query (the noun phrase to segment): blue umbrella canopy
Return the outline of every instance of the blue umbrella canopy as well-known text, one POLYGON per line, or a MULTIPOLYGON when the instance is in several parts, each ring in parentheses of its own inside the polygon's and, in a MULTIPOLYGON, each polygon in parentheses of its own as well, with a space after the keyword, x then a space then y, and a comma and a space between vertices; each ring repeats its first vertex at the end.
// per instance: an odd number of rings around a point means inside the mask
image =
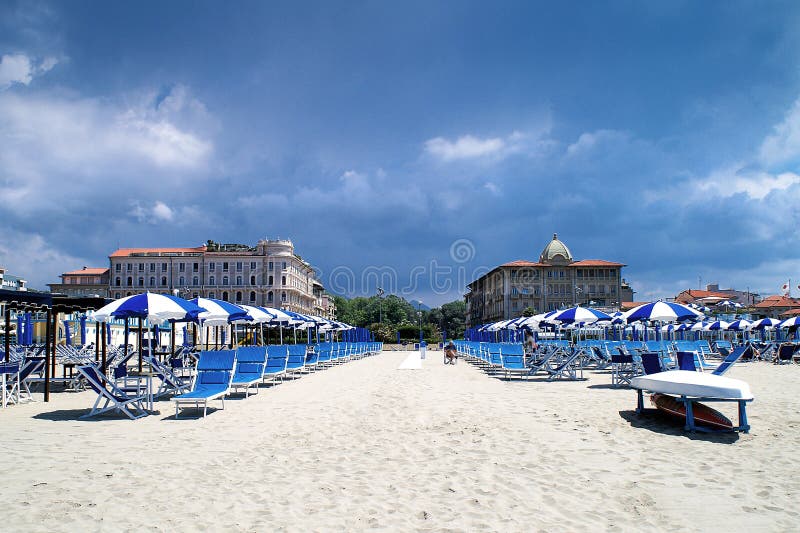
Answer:
POLYGON ((221 300, 206 298, 194 298, 191 302, 206 310, 198 315, 199 320, 205 325, 212 326, 226 325, 230 323, 252 321, 253 317, 249 314, 247 310, 237 305, 221 300))
POLYGON ((604 312, 591 308, 585 308, 580 306, 576 306, 556 313, 547 319, 551 321, 571 324, 578 323, 588 324, 604 320, 611 321, 612 317, 604 312))
POLYGON ((641 305, 629 311, 623 315, 626 321, 629 323, 640 321, 678 322, 701 317, 700 313, 686 306, 671 302, 658 301, 641 305))
POLYGON ((785 320, 781 322, 776 326, 779 328, 784 328, 796 326, 800 326, 800 316, 796 316, 785 320))
POLYGON ((781 321, 773 318, 763 318, 752 323, 752 329, 760 330, 761 329, 770 329, 775 327, 779 325, 781 321))
POLYGON ((737 331, 743 331, 748 330, 752 327, 752 323, 743 319, 739 319, 741 320, 736 320, 730 323, 727 328, 728 330, 737 331))
POLYGON ((147 292, 126 297, 114 301, 95 312, 93 317, 99 322, 106 322, 110 319, 115 318, 121 319, 130 318, 146 319, 154 324, 160 324, 168 320, 196 320, 199 314, 207 310, 189 301, 173 295, 151 293, 147 292))

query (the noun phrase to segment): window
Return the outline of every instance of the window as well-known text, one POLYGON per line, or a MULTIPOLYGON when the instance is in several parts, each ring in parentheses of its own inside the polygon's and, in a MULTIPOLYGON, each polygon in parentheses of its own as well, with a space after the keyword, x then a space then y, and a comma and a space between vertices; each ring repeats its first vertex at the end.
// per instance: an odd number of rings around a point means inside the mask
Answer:
POLYGON ((242 293, 241 291, 237 291, 236 294, 236 302, 238 303, 242 302, 242 293))
POLYGON ((186 277, 182 276, 180 277, 179 278, 179 286, 181 287, 185 286, 185 278, 186 277))
POLYGON ((144 270, 144 263, 139 263, 138 266, 138 270, 141 272, 145 271, 144 270))
POLYGON ((197 297, 198 299, 199 295, 197 292, 193 292, 192 295, 192 297, 196 299, 197 297))
POLYGON ((286 302, 287 298, 287 294, 284 290, 281 295, 281 300, 282 302, 286 302))
POLYGON ((209 272, 213 272, 215 271, 216 263, 212 263, 214 262, 208 264, 208 268, 209 272))
POLYGON ((256 276, 252 275, 250 277, 250 285, 256 285, 256 276))
POLYGON ((116 263, 115 266, 115 272, 117 272, 117 273, 121 272, 121 263, 116 263))
POLYGON ((281 282, 284 287, 286 284, 286 276, 282 276, 282 280, 281 282))
POLYGON ((179 272, 185 272, 185 263, 179 263, 179 272))
POLYGON ((132 270, 132 265, 131 263, 127 263, 126 266, 126 270, 127 272, 131 272, 132 270))
POLYGON ((241 286, 243 284, 243 280, 242 276, 238 275, 240 276, 236 276, 236 284, 237 286, 241 286))
POLYGON ((236 262, 236 271, 238 272, 242 272, 243 268, 243 262, 236 262))
POLYGON ((215 294, 214 292, 210 292, 209 294, 209 298, 213 299, 215 298, 215 294))
POLYGON ((223 272, 227 272, 229 269, 229 263, 227 262, 223 262, 222 265, 223 272))
POLYGON ((229 280, 228 276, 223 276, 222 281, 223 279, 222 284, 225 285, 229 285, 229 280))
POLYGON ((194 262, 193 265, 193 272, 199 272, 199 264, 198 262, 194 262))
POLYGON ((162 272, 166 272, 167 270, 167 263, 161 263, 161 270, 162 272))
POLYGON ((143 287, 144 285, 144 279, 143 277, 139 277, 138 280, 138 285, 139 287, 143 287))
POLYGON ((249 301, 252 303, 256 301, 256 295, 255 291, 250 291, 249 297, 249 301))
POLYGON ((192 285, 194 286, 198 286, 199 284, 199 277, 197 276, 193 276, 192 281, 192 285))
POLYGON ((284 262, 282 262, 282 268, 284 271, 287 267, 287 264, 284 260, 284 262))
POLYGON ((268 285, 273 285, 274 281, 274 279, 272 275, 269 275, 268 278, 268 285))
POLYGON ((269 302, 273 302, 273 292, 271 291, 270 290, 267 294, 267 301, 269 302))
POLYGON ((151 276, 149 279, 149 286, 151 287, 155 286, 155 277, 151 276))
POLYGON ((161 279, 161 286, 166 286, 167 284, 167 278, 166 276, 162 276, 161 279))
POLYGON ((151 272, 155 272, 156 268, 156 264, 154 263, 150 263, 149 266, 149 271, 151 272))
POLYGON ((228 301, 229 297, 229 293, 227 291, 223 291, 222 296, 222 300, 224 301, 228 301))
POLYGON ((269 270, 273 270, 274 268, 274 264, 271 260, 269 263, 268 261, 268 268, 269 270))
POLYGON ((209 279, 209 284, 213 286, 214 284, 215 286, 215 276, 211 275, 209 279))
POLYGON ((257 267, 257 262, 250 262, 250 270, 255 270, 257 267))
POLYGON ((132 286, 133 284, 132 278, 133 280, 133 278, 129 276, 128 278, 127 276, 127 286, 132 286))
POLYGON ((121 293, 119 292, 115 292, 115 299, 117 299, 121 298, 121 293))

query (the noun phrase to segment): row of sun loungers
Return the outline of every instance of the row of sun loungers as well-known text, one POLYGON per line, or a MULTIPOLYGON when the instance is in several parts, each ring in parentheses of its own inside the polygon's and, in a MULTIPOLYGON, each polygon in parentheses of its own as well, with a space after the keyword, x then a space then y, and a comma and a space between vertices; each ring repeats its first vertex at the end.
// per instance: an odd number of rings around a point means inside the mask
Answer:
MULTIPOLYGON (((247 399, 251 392, 258 393, 261 383, 281 381, 289 376, 302 374, 378 353, 382 350, 382 343, 372 342, 355 343, 322 343, 314 345, 245 346, 232 350, 201 351, 193 375, 189 380, 171 367, 149 354, 145 359, 150 369, 148 376, 151 381, 156 377, 159 384, 158 390, 146 392, 142 385, 122 381, 121 371, 113 370, 114 378, 108 377, 95 362, 78 367, 78 371, 97 395, 97 399, 91 410, 82 419, 110 411, 121 412, 133 420, 149 414, 145 406, 148 400, 172 394, 177 419, 182 409, 191 408, 202 409, 205 418, 210 401, 220 400, 223 410, 225 396, 241 391, 247 399)), ((125 368, 127 364, 124 360, 120 367, 125 368)))

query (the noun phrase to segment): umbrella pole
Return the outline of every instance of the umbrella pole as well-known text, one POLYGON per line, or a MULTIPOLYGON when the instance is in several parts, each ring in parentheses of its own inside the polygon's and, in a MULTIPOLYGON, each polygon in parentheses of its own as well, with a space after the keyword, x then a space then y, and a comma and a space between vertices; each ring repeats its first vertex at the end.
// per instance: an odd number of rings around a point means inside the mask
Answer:
POLYGON ((140 316, 138 319, 138 371, 141 372, 142 370, 142 361, 143 355, 142 350, 143 350, 142 346, 143 338, 143 320, 140 316))
POLYGON ((50 321, 51 309, 48 307, 46 314, 45 341, 45 367, 44 396, 44 401, 49 403, 50 391, 50 340, 51 330, 50 321))
POLYGON ((102 326, 101 339, 101 367, 104 375, 106 371, 107 361, 107 329, 104 322, 102 326))
POLYGON ((280 338, 280 345, 283 345, 282 329, 282 325, 279 326, 280 338))
POLYGON ((95 362, 100 362, 100 337, 99 322, 95 321, 95 362))
POLYGON ((175 355, 176 333, 175 329, 176 327, 176 323, 172 321, 171 326, 171 357, 175 358, 174 357, 175 355))

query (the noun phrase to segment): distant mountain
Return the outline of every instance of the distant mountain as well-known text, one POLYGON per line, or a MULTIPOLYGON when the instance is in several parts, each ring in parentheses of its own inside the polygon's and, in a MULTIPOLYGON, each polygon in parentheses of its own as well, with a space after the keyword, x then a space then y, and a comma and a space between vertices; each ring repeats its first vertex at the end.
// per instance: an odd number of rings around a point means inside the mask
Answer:
POLYGON ((425 311, 429 311, 432 309, 431 308, 423 303, 418 301, 419 300, 408 300, 409 303, 416 309, 418 308, 425 311))

